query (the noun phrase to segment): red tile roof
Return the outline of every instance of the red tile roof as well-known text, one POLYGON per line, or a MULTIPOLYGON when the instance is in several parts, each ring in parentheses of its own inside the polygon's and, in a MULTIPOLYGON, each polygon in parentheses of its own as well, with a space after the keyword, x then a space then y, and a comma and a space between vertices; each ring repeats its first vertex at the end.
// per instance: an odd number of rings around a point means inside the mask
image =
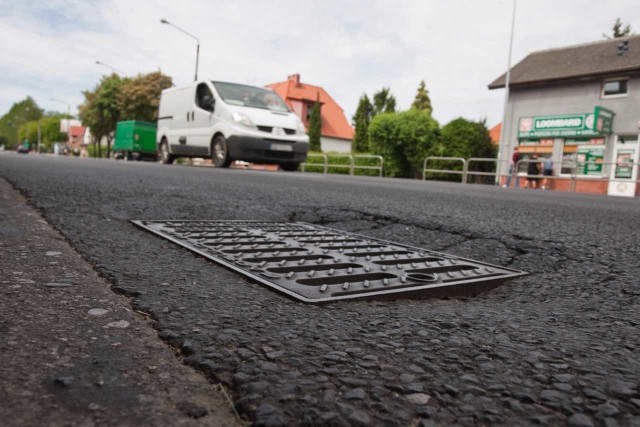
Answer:
POLYGON ((317 98, 322 105, 321 110, 322 125, 321 134, 324 136, 352 140, 354 135, 354 131, 344 114, 343 110, 327 92, 321 87, 300 82, 300 74, 294 74, 285 81, 266 85, 284 99, 288 106, 292 109, 292 101, 302 101, 308 103, 315 103, 317 98))
POLYGON ((493 127, 489 130, 489 134, 491 138, 492 143, 496 145, 498 145, 500 141, 500 137, 502 129, 502 123, 499 123, 493 127))
POLYGON ((73 124, 70 128, 71 137, 79 137, 84 135, 85 131, 86 128, 83 126, 73 126, 73 124))

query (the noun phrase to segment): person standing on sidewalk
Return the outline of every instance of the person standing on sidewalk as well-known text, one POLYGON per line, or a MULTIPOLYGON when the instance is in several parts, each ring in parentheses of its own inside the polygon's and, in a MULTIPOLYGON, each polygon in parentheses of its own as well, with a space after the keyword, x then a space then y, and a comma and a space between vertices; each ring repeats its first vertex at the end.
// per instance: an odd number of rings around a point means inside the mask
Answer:
POLYGON ((539 187, 540 176, 542 173, 542 166, 536 153, 534 153, 528 162, 527 171, 527 176, 525 188, 538 189, 539 187))
POLYGON ((551 157, 545 157, 543 164, 543 173, 544 177, 542 181, 542 184, 541 189, 544 190, 549 189, 549 185, 550 181, 549 177, 553 175, 553 163, 551 157))
POLYGON ((507 188, 510 187, 511 181, 514 174, 516 175, 515 186, 517 189, 519 186, 519 179, 517 176, 517 172, 516 167, 519 160, 519 151, 517 146, 516 146, 512 155, 509 171, 506 182, 507 183, 503 186, 507 188))

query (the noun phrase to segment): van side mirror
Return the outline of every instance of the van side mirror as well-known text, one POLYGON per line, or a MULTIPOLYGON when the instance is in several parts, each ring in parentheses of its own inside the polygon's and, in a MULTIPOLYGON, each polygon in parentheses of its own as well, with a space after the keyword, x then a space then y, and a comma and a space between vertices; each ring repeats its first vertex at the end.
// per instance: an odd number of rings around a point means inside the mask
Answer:
POLYGON ((209 111, 213 111, 215 106, 215 98, 209 95, 205 95, 202 100, 202 107, 207 110, 209 111))

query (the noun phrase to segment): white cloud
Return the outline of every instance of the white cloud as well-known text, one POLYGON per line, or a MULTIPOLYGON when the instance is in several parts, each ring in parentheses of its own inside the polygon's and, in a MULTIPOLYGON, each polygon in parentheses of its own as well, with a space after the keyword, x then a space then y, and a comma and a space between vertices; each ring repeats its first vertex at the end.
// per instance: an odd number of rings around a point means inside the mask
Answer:
MULTIPOLYGON (((46 2, 0 1, 0 114, 4 112, 15 102, 31 94, 43 108, 63 110, 51 97, 67 100, 75 108, 82 100, 81 91, 93 87, 108 69, 94 64, 98 60, 132 74, 160 69, 173 77, 176 85, 188 84, 194 77, 195 42, 174 29, 159 23, 160 18, 165 18, 198 36, 201 41, 200 76, 232 81, 265 84, 283 80, 291 73, 300 72, 303 81, 324 86, 351 117, 360 95, 390 85, 401 108, 409 107, 420 79, 425 79, 432 98, 435 118, 444 123, 459 115, 473 119, 487 117, 490 125, 501 120, 502 91, 488 91, 487 84, 505 70, 512 1, 506 0, 456 0, 343 1, 331 0, 309 2, 274 0, 269 2, 215 0, 152 1, 106 0, 88 1, 50 0, 46 2)), ((531 51, 570 44, 600 40, 618 15, 633 25, 640 20, 640 11, 633 0, 619 0, 606 2, 585 1, 519 0, 514 51, 514 64, 531 51)))

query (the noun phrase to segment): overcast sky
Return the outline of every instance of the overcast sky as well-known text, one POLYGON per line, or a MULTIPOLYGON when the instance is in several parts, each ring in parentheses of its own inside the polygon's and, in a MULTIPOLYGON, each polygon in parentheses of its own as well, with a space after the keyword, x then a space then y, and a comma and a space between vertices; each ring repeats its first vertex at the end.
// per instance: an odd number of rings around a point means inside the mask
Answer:
MULTIPOLYGON (((0 0, 0 116, 14 103, 30 94, 44 109, 66 111, 65 105, 49 100, 57 97, 70 103, 73 112, 82 101, 81 91, 93 87, 108 69, 94 63, 99 60, 132 75, 159 69, 172 76, 177 87, 192 82, 195 65, 195 41, 159 21, 164 18, 198 36, 201 40, 200 77, 259 85, 285 80, 288 74, 300 73, 303 82, 323 86, 343 108, 350 120, 362 92, 369 94, 384 86, 390 86, 401 109, 408 109, 420 80, 424 78, 431 96, 435 117, 443 124, 458 116, 474 119, 486 117, 490 126, 501 121, 503 90, 489 91, 486 85, 506 70, 509 32, 513 0, 404 0, 386 1, 368 0, 272 1, 216 0, 153 0, 48 0, 44 1, 0 0)), ((574 0, 519 0, 516 14, 513 65, 532 51, 573 44, 601 40, 618 15, 640 32, 640 8, 637 0, 580 1, 574 0)))

